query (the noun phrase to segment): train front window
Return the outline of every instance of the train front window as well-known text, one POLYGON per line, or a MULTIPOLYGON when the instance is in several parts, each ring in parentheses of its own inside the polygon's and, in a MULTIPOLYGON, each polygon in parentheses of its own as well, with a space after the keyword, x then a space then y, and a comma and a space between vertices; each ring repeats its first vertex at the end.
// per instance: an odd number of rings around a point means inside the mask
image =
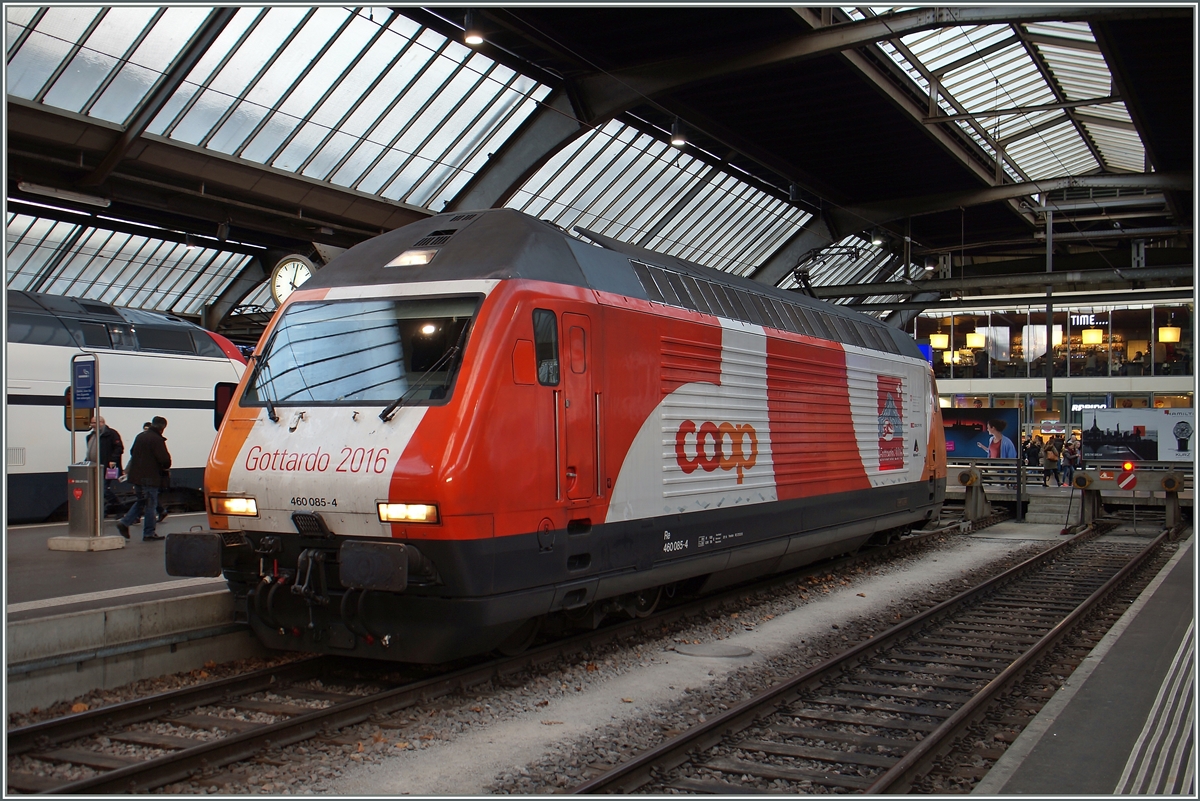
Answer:
POLYGON ((258 359, 242 400, 242 404, 278 406, 319 404, 334 405, 377 403, 386 405, 400 398, 409 405, 439 404, 450 397, 472 320, 480 303, 477 297, 454 298, 380 299, 296 303, 287 308, 258 359))

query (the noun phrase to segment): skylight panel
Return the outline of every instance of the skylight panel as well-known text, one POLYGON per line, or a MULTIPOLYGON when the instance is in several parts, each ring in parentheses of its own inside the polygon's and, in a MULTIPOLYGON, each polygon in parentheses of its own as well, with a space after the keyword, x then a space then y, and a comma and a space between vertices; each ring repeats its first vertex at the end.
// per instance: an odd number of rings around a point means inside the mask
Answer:
POLYGON ((222 292, 251 259, 249 255, 220 251, 199 245, 189 248, 182 243, 60 222, 21 214, 9 214, 6 232, 7 285, 9 289, 51 293, 104 301, 118 305, 181 314, 200 314, 205 303, 222 292))
POLYGON ((811 216, 728 174, 617 121, 612 121, 559 152, 518 191, 507 205, 569 229, 576 225, 624 241, 741 275, 752 271, 811 216))
POLYGON ((1068 175, 1079 175, 1095 170, 1099 166, 1071 122, 1064 119, 1062 124, 1019 140, 1008 149, 1009 157, 1018 163, 1032 180, 1068 175))

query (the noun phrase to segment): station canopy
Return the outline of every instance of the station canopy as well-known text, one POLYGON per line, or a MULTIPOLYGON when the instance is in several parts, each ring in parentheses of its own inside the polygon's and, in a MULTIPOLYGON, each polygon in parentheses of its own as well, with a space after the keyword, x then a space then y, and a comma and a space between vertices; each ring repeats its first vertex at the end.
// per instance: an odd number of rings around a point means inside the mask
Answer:
MULTIPOLYGON (((1057 19, 1011 7, 1012 19, 971 9, 926 10, 855 7, 836 9, 541 8, 487 9, 274 6, 266 7, 5 5, 9 152, 5 251, 7 287, 189 315, 213 327, 274 308, 265 275, 281 254, 302 253, 318 264, 360 240, 440 211, 506 205, 571 230, 576 227, 788 289, 896 282, 926 276, 940 258, 978 263, 1036 254, 1045 222, 1036 213, 1056 198, 1079 219, 1068 231, 1095 251, 1113 248, 1114 208, 1173 243, 1190 234, 1192 186, 1166 180, 1193 168, 1179 158, 1157 95, 1132 114, 1129 95, 1152 79, 1129 54, 1138 35, 1195 24, 1191 16, 1140 14, 1057 19), (473 48, 462 41, 469 22, 483 28, 484 44, 473 48)), ((873 308, 903 301, 913 293, 884 292, 829 299, 873 308)))

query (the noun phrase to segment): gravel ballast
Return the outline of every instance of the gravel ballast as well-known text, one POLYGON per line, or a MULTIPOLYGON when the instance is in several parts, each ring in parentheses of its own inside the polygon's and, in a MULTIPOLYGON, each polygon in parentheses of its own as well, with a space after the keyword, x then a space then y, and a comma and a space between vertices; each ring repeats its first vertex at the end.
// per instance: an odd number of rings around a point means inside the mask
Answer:
MULTIPOLYGON (((559 670, 544 665, 531 685, 495 690, 487 695, 489 721, 485 725, 445 726, 459 704, 470 710, 470 699, 445 699, 445 713, 425 718, 411 730, 427 737, 418 748, 390 749, 382 759, 353 760, 339 777, 315 782, 310 791, 343 794, 425 794, 558 793, 586 778, 585 767, 610 765, 724 709, 894 623, 973 584, 973 573, 995 573, 1049 546, 1050 542, 976 536, 952 538, 919 554, 843 577, 813 579, 806 590, 783 594, 775 601, 756 605, 752 610, 694 623, 687 630, 629 649, 613 649, 601 660, 578 659, 559 670), (752 650, 751 657, 683 656, 672 649, 681 642, 698 643, 716 640, 752 650)), ((388 732, 390 740, 404 731, 388 732)))

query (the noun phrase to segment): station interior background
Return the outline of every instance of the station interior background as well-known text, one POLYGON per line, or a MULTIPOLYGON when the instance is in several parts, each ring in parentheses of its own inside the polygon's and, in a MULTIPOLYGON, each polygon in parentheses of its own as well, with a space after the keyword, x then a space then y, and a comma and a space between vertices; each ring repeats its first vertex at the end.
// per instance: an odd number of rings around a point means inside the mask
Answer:
POLYGON ((931 358, 945 406, 1022 407, 1028 427, 1048 418, 1079 424, 1086 408, 1192 407, 1194 400, 1194 296, 1195 8, 1140 5, 1073 8, 1031 6, 895 10, 882 8, 466 7, 270 7, 6 5, 6 287, 170 313, 199 323, 250 349, 276 306, 269 280, 275 264, 300 256, 315 270, 357 242, 436 213, 499 206, 516 208, 570 231, 577 227, 855 308, 912 333, 931 358))

